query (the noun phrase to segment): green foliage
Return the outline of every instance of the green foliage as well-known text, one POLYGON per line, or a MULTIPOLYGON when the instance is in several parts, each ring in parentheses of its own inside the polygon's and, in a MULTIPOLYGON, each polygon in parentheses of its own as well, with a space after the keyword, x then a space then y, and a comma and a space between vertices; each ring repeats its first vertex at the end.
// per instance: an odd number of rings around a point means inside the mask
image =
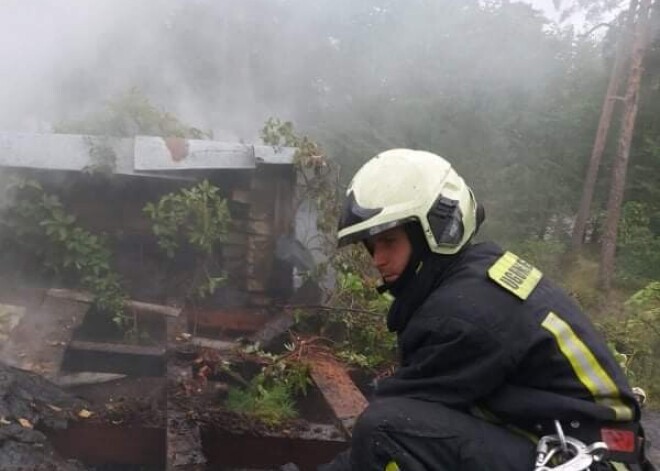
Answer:
POLYGON ((108 175, 113 173, 116 167, 116 161, 117 157, 115 152, 109 142, 107 137, 103 137, 94 139, 87 135, 86 140, 89 150, 91 160, 91 164, 83 169, 84 172, 90 174, 101 174, 108 175))
MULTIPOLYGON (((252 379, 247 387, 229 389, 226 407, 230 410, 254 417, 269 425, 277 425, 285 420, 297 417, 297 411, 295 405, 295 396, 300 395, 305 395, 311 382, 308 365, 301 361, 294 361, 291 357, 290 352, 279 356, 268 354, 259 350, 258 346, 247 349, 251 353, 256 353, 272 362, 263 368, 261 372, 252 379)), ((293 346, 289 346, 292 351, 293 346)))
POLYGON ((335 230, 340 204, 337 181, 333 178, 336 174, 323 156, 320 146, 307 136, 297 136, 292 123, 270 118, 262 130, 261 136, 264 143, 277 146, 282 145, 296 147, 296 164, 302 181, 299 198, 313 201, 317 210, 317 228, 320 234, 320 248, 328 259, 311 275, 321 279, 330 267, 336 275, 335 286, 328 298, 329 312, 320 314, 314 311, 300 311, 296 313, 297 329, 322 335, 331 335, 336 342, 334 347, 338 356, 351 363, 368 368, 382 368, 394 362, 395 336, 387 331, 384 317, 392 298, 376 293, 377 280, 374 276, 366 251, 360 248, 350 247, 337 252, 336 247, 335 230))
POLYGON ((297 195, 298 205, 304 202, 313 202, 317 210, 317 227, 321 235, 326 238, 324 245, 334 247, 334 231, 339 210, 338 186, 338 170, 325 156, 319 144, 307 136, 301 136, 296 132, 292 123, 288 121, 283 122, 279 119, 270 117, 261 131, 261 139, 266 145, 294 147, 296 151, 294 158, 294 162, 298 171, 299 181, 302 181, 297 195))
POLYGON ((336 275, 335 285, 326 302, 330 309, 321 313, 314 310, 300 310, 295 314, 296 324, 295 328, 301 331, 312 332, 323 337, 332 338, 334 351, 339 357, 352 364, 373 370, 382 370, 394 365, 396 358, 396 336, 386 329, 386 315, 393 298, 387 294, 379 294, 376 288, 380 280, 373 274, 367 252, 362 247, 350 246, 339 252, 333 260, 333 271, 336 275))
POLYGON ((377 293, 375 286, 375 278, 364 278, 347 267, 345 271, 339 272, 337 278, 338 284, 333 295, 332 302, 337 309, 328 315, 328 324, 324 329, 335 329, 341 332, 337 346, 339 356, 344 359, 359 366, 374 369, 381 369, 392 365, 395 361, 396 343, 396 336, 387 330, 385 316, 392 301, 391 295, 377 293))
POLYGON ((67 213, 63 205, 57 197, 46 193, 38 182, 30 180, 21 180, 7 188, 15 204, 7 208, 2 222, 14 237, 14 241, 25 250, 41 257, 45 266, 52 271, 60 273, 66 272, 75 274, 83 288, 93 294, 95 304, 98 310, 110 316, 118 325, 125 327, 128 321, 124 308, 125 294, 121 287, 119 276, 111 268, 111 253, 103 239, 78 226, 75 215, 67 213))
POLYGON ((528 238, 528 239, 514 243, 509 246, 510 250, 540 269, 545 275, 557 280, 562 277, 563 271, 560 261, 562 255, 566 250, 566 245, 555 240, 541 240, 534 238, 528 238))
POLYGON ((191 188, 185 188, 176 193, 172 193, 164 196, 156 203, 149 203, 144 207, 144 211, 153 223, 152 228, 158 239, 159 245, 171 258, 184 240, 204 255, 211 255, 216 245, 224 240, 227 232, 230 218, 226 200, 221 196, 219 188, 205 180, 191 188))
POLYGON ((652 280, 660 279, 660 235, 655 234, 651 227, 652 213, 648 204, 636 201, 628 201, 623 208, 623 216, 620 222, 617 243, 617 273, 619 280, 638 288, 652 280))
POLYGON ((283 384, 274 385, 270 388, 266 388, 256 382, 252 382, 248 388, 242 389, 229 389, 226 407, 230 410, 254 417, 269 425, 276 425, 281 423, 285 420, 295 418, 297 415, 294 402, 287 386, 283 384))
POLYGON ((220 194, 220 189, 206 180, 190 188, 184 188, 178 192, 165 195, 156 203, 149 203, 142 209, 152 222, 152 229, 160 246, 171 259, 185 242, 199 254, 197 267, 191 281, 189 292, 195 298, 202 299, 212 294, 225 281, 225 277, 211 274, 213 268, 215 249, 224 240, 229 228, 230 216, 226 200, 220 194))
POLYGON ((174 137, 198 139, 207 139, 212 137, 211 133, 202 131, 196 128, 185 125, 174 114, 158 109, 138 88, 133 88, 125 93, 108 102, 104 110, 92 114, 79 121, 62 122, 54 127, 54 131, 60 133, 72 133, 119 137, 133 137, 139 134, 167 137, 174 137))
POLYGON ((660 282, 652 282, 631 296, 624 304, 622 315, 613 317, 603 322, 603 329, 607 336, 620 354, 625 355, 626 370, 633 384, 640 386, 647 390, 652 397, 660 394, 660 327, 660 282))

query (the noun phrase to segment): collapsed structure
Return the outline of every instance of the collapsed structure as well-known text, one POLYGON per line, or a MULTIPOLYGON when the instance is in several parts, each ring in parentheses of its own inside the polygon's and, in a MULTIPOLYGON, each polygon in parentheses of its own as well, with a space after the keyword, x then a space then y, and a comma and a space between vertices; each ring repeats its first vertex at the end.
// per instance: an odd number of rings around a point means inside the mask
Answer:
MULTIPOLYGON (((0 360, 6 364, 38 374, 88 402, 88 406, 75 405, 66 412, 68 426, 55 429, 40 419, 50 406, 44 402, 22 416, 0 409, 0 456, 3 444, 21 440, 19 435, 3 433, 5 425, 19 431, 28 423, 39 428, 59 455, 90 465, 150 466, 154 469, 267 469, 287 461, 298 461, 304 469, 312 469, 345 447, 352 422, 367 402, 338 362, 324 352, 316 352, 311 374, 318 388, 311 394, 306 407, 313 418, 281 430, 245 425, 217 408, 228 380, 221 375, 199 374, 201 367, 227 361, 259 363, 236 350, 240 338, 265 344, 287 332, 293 316, 283 306, 293 300, 318 301, 319 287, 298 281, 297 273, 313 268, 314 258, 309 249, 315 238, 314 210, 298 195, 295 149, 195 140, 141 136, 131 139, 53 134, 4 134, 0 134, 0 166, 8 173, 38 181, 46 192, 56 193, 81 226, 96 234, 107 234, 112 243, 115 265, 129 296, 124 305, 147 340, 129 342, 108 332, 113 329, 91 310, 93 296, 77 289, 66 276, 43 278, 36 275, 41 269, 16 253, 2 253, 0 300, 0 360), (182 289, 193 254, 184 251, 165 260, 142 208, 150 201, 204 180, 219 188, 231 214, 231 222, 216 261, 227 277, 211 294, 192 306, 182 289)), ((59 410, 69 407, 49 404, 59 410)))

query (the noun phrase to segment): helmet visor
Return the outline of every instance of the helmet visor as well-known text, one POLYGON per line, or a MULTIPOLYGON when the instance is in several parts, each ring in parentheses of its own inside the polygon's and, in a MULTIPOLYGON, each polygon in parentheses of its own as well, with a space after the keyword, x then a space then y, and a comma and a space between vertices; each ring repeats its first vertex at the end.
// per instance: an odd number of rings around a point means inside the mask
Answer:
POLYGON ((372 226, 356 232, 350 233, 338 239, 338 247, 342 247, 365 240, 371 237, 386 231, 405 224, 412 221, 419 221, 415 216, 402 219, 396 220, 372 226))
POLYGON ((366 208, 360 205, 356 200, 354 192, 352 190, 347 196, 339 223, 338 228, 339 233, 344 232, 345 234, 339 237, 338 246, 341 247, 354 243, 360 242, 380 233, 414 220, 419 220, 414 216, 396 219, 387 220, 382 217, 374 220, 370 226, 369 221, 382 213, 385 208, 366 208), (360 229, 351 231, 352 227, 360 225, 360 229))

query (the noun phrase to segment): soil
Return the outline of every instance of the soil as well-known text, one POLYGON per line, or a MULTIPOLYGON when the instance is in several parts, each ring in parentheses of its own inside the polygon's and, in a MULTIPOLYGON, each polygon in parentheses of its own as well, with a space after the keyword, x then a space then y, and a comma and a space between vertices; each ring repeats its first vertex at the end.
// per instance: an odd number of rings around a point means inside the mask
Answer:
POLYGON ((161 378, 126 378, 101 384, 80 386, 69 389, 72 393, 82 398, 90 403, 90 411, 94 413, 88 420, 92 422, 99 422, 122 426, 137 425, 144 427, 165 428, 166 414, 165 380, 161 378))

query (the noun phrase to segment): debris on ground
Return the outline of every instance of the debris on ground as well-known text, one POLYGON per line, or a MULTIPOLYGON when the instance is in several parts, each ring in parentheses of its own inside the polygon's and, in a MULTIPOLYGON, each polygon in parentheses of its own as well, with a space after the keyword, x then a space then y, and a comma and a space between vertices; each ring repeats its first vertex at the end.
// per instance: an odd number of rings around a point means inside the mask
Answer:
POLYGON ((41 429, 62 429, 67 427, 68 420, 72 419, 87 406, 84 402, 67 393, 37 374, 22 370, 0 363, 0 469, 7 470, 81 471, 87 469, 79 463, 61 458, 51 447, 41 429))

